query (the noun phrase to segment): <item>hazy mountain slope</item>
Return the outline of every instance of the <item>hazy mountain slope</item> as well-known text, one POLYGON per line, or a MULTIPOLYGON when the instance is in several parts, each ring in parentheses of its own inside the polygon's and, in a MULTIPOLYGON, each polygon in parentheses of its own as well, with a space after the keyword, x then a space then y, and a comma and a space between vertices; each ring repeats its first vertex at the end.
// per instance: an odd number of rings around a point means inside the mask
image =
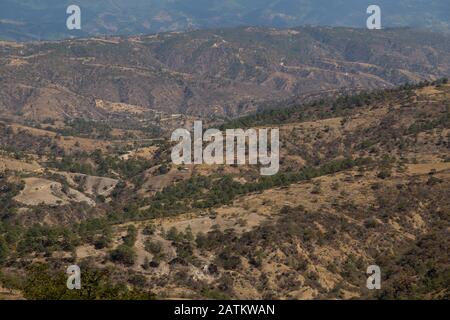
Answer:
POLYGON ((197 115, 235 116, 254 110, 264 101, 281 101, 293 96, 335 91, 343 88, 347 90, 390 87, 397 84, 441 77, 450 74, 450 36, 406 29, 379 31, 339 28, 308 28, 286 29, 237 28, 181 33, 169 33, 141 37, 73 40, 27 44, 0 43, 0 65, 2 89, 0 93, 0 106, 4 116, 21 115, 28 119, 41 120, 49 117, 58 119, 84 117, 94 119, 101 118, 104 113, 96 104, 96 99, 123 103, 173 113, 183 113, 197 115))
MULTIPOLYGON (((0 38, 17 40, 54 39, 72 36, 106 34, 126 34, 149 33, 196 28, 227 27, 242 25, 255 25, 277 27, 289 27, 308 24, 334 26, 364 27, 367 18, 366 9, 374 1, 364 0, 347 0, 343 1, 327 0, 231 0, 222 1, 212 0, 104 0, 97 1, 81 0, 74 2, 82 7, 83 19, 83 27, 81 31, 69 32, 65 26, 66 15, 64 10, 75 1, 43 0, 39 1, 3 0, 0 4, 0 38)), ((450 3, 445 0, 402 0, 396 1, 380 0, 376 3, 381 6, 383 15, 383 26, 388 27, 410 26, 430 28, 449 31, 449 21, 450 3)))

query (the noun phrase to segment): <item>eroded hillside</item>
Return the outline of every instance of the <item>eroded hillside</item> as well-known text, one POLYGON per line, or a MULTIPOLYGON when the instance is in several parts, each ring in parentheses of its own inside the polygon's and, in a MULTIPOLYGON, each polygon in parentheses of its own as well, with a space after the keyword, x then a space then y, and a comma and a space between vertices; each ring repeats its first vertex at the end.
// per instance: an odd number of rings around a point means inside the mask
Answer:
POLYGON ((148 36, 97 38, 23 44, 0 42, 0 109, 3 117, 41 122, 47 119, 65 120, 83 117, 87 120, 106 120, 112 111, 127 122, 143 118, 156 121, 160 113, 223 117, 229 116, 236 117, 252 112, 266 104, 275 104, 293 97, 306 99, 339 93, 344 87, 346 91, 391 87, 402 83, 436 79, 450 72, 450 38, 445 35, 407 29, 396 29, 376 31, 342 28, 304 28, 288 29, 239 28, 179 33, 166 33, 148 36))

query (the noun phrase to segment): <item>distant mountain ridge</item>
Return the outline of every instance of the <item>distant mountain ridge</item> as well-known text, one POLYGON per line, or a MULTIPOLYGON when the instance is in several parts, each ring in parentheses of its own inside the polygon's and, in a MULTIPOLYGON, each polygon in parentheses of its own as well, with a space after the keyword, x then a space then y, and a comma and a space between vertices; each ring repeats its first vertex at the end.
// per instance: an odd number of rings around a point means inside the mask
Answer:
POLYGON ((81 116, 96 119, 104 114, 103 109, 98 107, 97 100, 121 103, 174 114, 183 114, 199 116, 234 117, 254 111, 263 103, 281 101, 293 97, 342 90, 357 90, 392 87, 398 84, 436 79, 450 75, 450 35, 405 29, 375 30, 315 27, 287 29, 270 29, 253 27, 196 31, 183 33, 166 33, 150 36, 96 38, 24 44, 16 43, 0 43, 0 108, 2 114, 37 120, 48 118, 76 118, 81 116))
MULTIPOLYGON (((303 25, 365 27, 367 17, 366 8, 374 3, 370 0, 348 0, 344 1, 328 0, 155 0, 42 0, 2 0, 0 4, 0 39, 22 41, 66 38, 76 36, 148 34, 169 31, 254 25, 285 28, 303 25), (80 5, 82 12, 82 31, 69 31, 66 27, 66 8, 72 4, 80 5)), ((446 31, 450 31, 450 2, 446 0, 379 0, 375 2, 382 8, 382 27, 410 27, 446 31)))

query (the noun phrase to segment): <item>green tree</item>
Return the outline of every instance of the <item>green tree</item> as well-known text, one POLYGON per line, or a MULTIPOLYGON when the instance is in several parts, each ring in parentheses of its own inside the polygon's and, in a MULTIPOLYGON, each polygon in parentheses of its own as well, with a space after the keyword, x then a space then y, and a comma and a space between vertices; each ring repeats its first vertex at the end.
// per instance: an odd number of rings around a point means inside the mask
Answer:
POLYGON ((103 269, 82 268, 81 279, 81 290, 69 290, 66 285, 67 281, 67 275, 61 271, 51 270, 47 264, 35 264, 27 270, 25 282, 21 288, 25 298, 29 300, 126 300, 145 300, 154 299, 155 295, 148 291, 144 291, 139 289, 129 289, 124 283, 113 283, 112 278, 112 274, 107 270, 103 269))
POLYGON ((127 230, 127 235, 124 237, 123 238, 124 243, 126 246, 133 247, 136 241, 137 237, 137 230, 135 226, 134 225, 130 225, 127 230))
POLYGON ((175 227, 172 227, 167 233, 166 237, 167 239, 168 240, 176 242, 180 240, 180 237, 178 231, 175 227))
POLYGON ((0 265, 2 265, 6 260, 8 256, 9 250, 7 243, 3 237, 0 237, 0 265))
POLYGON ((189 224, 188 227, 186 229, 185 234, 184 236, 186 241, 192 242, 194 240, 194 236, 192 232, 191 226, 189 224))
POLYGON ((133 266, 135 262, 136 256, 134 249, 126 245, 120 245, 114 250, 110 253, 110 257, 112 261, 121 263, 127 266, 133 266))

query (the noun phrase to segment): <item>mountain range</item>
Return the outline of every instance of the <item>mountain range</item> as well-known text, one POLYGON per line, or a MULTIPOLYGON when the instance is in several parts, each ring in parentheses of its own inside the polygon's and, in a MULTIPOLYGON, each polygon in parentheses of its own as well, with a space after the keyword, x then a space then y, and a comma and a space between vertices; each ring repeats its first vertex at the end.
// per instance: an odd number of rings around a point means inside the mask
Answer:
MULTIPOLYGON (((212 0, 100 0, 96 1, 84 0, 43 0, 39 1, 29 0, 2 0, 0 4, 0 39, 27 41, 98 35, 116 35, 147 34, 159 32, 211 28, 255 25, 260 26, 284 28, 303 25, 339 26, 352 27, 365 27, 368 16, 366 10, 374 1, 366 0, 227 0, 222 1, 212 0), (66 8, 73 4, 79 5, 82 13, 82 30, 69 31, 66 27, 66 8)), ((383 27, 412 27, 446 31, 450 31, 450 3, 446 0, 400 0, 396 1, 378 0, 376 4, 381 8, 383 27)))
POLYGON ((165 33, 151 36, 109 37, 22 44, 11 42, 0 43, 0 109, 3 117, 9 116, 32 120, 78 118, 103 119, 107 116, 98 102, 126 104, 131 108, 141 108, 174 114, 208 117, 233 117, 246 114, 282 101, 295 98, 304 99, 347 91, 386 88, 405 83, 436 79, 450 74, 450 35, 405 29, 373 30, 342 28, 308 27, 287 29, 249 28, 219 29, 181 33, 165 33))

